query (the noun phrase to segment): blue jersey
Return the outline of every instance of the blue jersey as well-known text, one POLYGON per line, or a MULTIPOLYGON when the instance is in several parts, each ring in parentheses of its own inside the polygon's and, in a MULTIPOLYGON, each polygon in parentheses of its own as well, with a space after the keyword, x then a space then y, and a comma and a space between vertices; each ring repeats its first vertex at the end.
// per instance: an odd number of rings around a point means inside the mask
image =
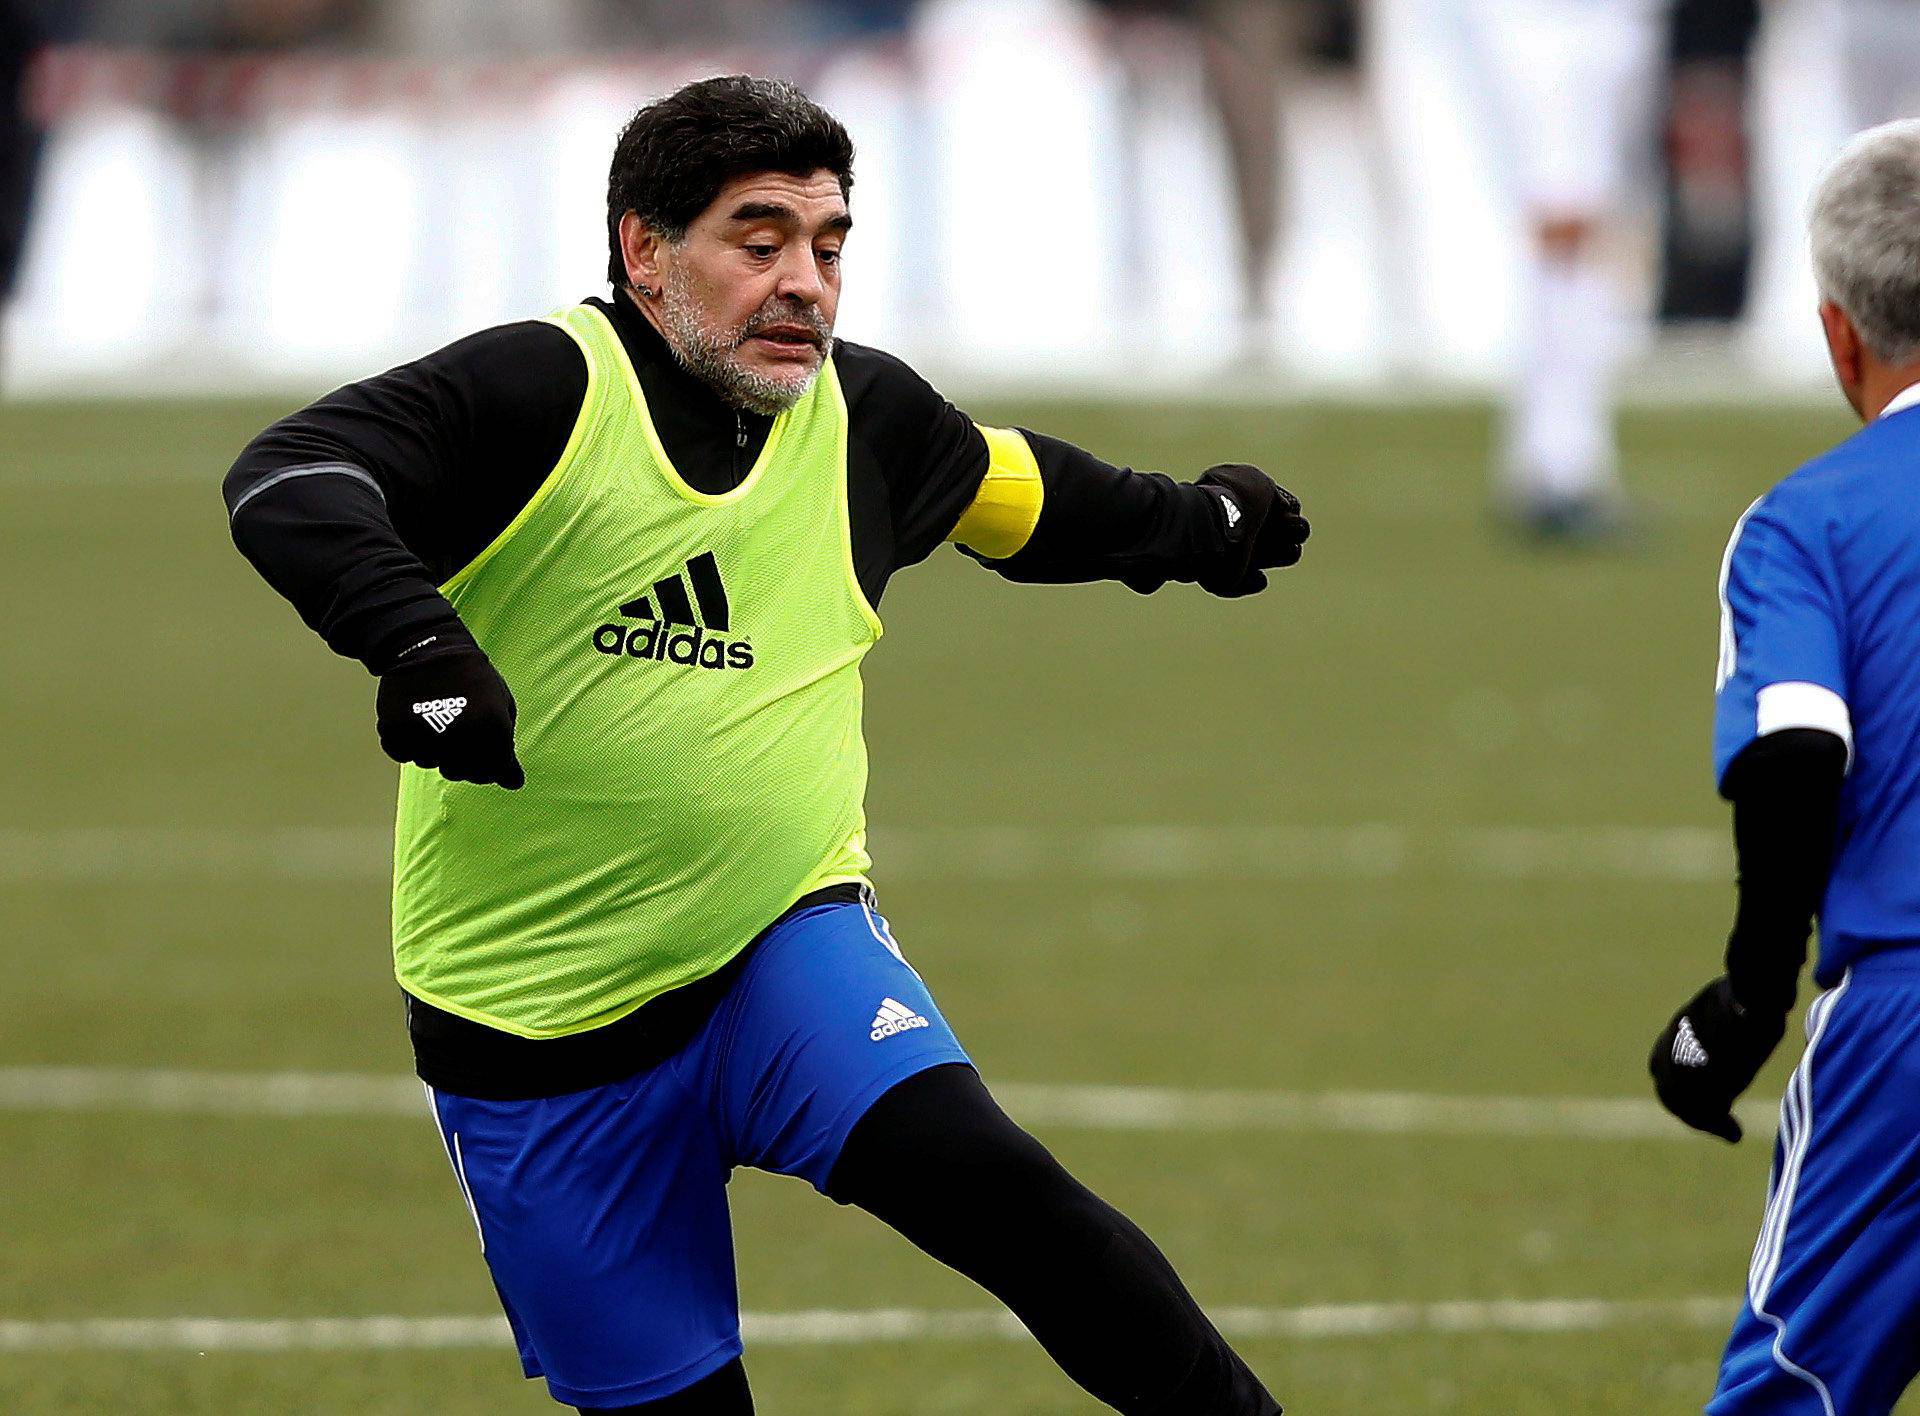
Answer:
POLYGON ((1722 783, 1734 758, 1759 736, 1797 726, 1829 730, 1848 744, 1848 774, 1841 797, 1835 861, 1822 906, 1816 981, 1830 988, 1856 959, 1887 944, 1920 944, 1920 391, 1910 391, 1854 437, 1800 469, 1753 505, 1735 528, 1722 569, 1722 623, 1714 747, 1715 774, 1722 783))

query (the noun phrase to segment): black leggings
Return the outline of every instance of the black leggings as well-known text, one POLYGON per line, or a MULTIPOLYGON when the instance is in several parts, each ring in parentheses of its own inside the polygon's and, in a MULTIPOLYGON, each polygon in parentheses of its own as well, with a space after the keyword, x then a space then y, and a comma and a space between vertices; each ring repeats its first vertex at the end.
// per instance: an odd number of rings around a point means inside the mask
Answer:
POLYGON ((619 1413, 643 1413, 647 1416, 752 1416, 753 1404, 742 1361, 738 1358, 690 1387, 654 1401, 618 1408, 575 1408, 589 1416, 615 1416, 619 1413))
MULTIPOLYGON (((829 1197, 872 1213, 929 1254, 980 1284, 1009 1306, 1071 1379, 1123 1416, 1277 1416, 1281 1409, 1201 1311, 1163 1255, 1140 1229, 1070 1176, 1044 1147, 1001 1112, 972 1068, 956 1064, 927 1069, 893 1088, 856 1124, 827 1182, 829 1197)), ((648 1416, 749 1416, 753 1408, 743 1369, 737 1362, 697 1385, 664 1400, 623 1409, 648 1416)))

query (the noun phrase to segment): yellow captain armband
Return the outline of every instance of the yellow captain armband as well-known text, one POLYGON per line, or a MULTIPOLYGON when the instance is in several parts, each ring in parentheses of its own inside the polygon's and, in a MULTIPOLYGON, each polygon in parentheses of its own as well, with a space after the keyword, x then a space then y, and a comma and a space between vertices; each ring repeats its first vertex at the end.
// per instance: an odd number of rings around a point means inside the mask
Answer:
POLYGON ((975 498, 947 538, 988 559, 1006 559, 1026 545, 1040 517, 1043 501, 1043 487, 1037 462, 1024 436, 1016 430, 975 425, 989 448, 989 465, 975 498))

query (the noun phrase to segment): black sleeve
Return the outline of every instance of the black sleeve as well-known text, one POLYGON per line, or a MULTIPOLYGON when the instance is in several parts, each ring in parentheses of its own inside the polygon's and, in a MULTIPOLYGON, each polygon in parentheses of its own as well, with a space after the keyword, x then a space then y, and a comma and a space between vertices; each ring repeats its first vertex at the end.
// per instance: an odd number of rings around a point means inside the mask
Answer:
POLYGON ((1028 542, 1020 551, 1002 560, 978 559, 1009 580, 1026 583, 1072 583, 1111 579, 1156 586, 1164 580, 1191 582, 1226 553, 1226 532, 1218 498, 1159 473, 1141 473, 1110 465, 1065 441, 1021 429, 1039 465, 1044 495, 1040 517, 1028 542))
POLYGON ((947 539, 977 494, 990 462, 986 443, 969 417, 956 408, 904 362, 877 349, 841 341, 836 346, 836 363, 849 409, 851 478, 868 466, 878 484, 876 500, 885 502, 884 524, 856 537, 856 560, 873 599, 872 579, 882 584, 893 571, 922 562, 947 539))
MULTIPOLYGON (((1032 583, 1063 583, 1104 579, 1193 580, 1226 549, 1219 499, 1163 475, 1119 469, 1064 441, 1022 430, 1040 468, 1044 498, 1039 521, 1026 547, 1007 559, 982 561, 1010 580, 1032 583)), ((835 350, 852 427, 851 476, 858 482, 862 457, 872 463, 886 503, 884 566, 875 566, 878 536, 868 523, 883 518, 858 515, 863 492, 856 484, 855 558, 869 592, 894 570, 920 562, 948 538, 973 500, 988 469, 989 449, 972 421, 901 360, 877 350, 842 341, 835 350)))
POLYGON ((1727 974, 1734 997, 1742 1006, 1761 1013, 1784 1015, 1792 1006, 1812 924, 1828 882, 1835 844, 1839 801, 1847 764, 1847 748, 1840 738, 1823 730, 1799 728, 1769 734, 1750 743, 1729 768, 1724 789, 1732 804, 1738 871, 1738 906, 1726 953, 1727 974))
POLYGON ((265 430, 244 450, 225 479, 224 492, 236 546, 335 651, 382 674, 404 650, 431 636, 468 637, 437 586, 480 552, 508 525, 555 466, 580 411, 588 380, 584 357, 567 333, 545 322, 523 322, 478 333, 413 363, 338 390, 265 430))

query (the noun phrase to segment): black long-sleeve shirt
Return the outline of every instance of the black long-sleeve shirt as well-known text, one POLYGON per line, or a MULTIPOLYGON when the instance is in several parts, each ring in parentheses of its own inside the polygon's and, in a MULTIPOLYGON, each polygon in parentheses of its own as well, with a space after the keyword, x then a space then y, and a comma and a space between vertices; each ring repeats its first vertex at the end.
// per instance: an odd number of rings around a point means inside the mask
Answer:
MULTIPOLYGON (((383 673, 404 649, 430 636, 464 633, 436 587, 493 541, 527 502, 561 456, 587 388, 585 357, 564 330, 531 320, 490 329, 376 377, 346 386, 268 428, 244 450, 224 486, 237 546, 336 651, 383 673)), ((878 605, 891 574, 924 559, 946 539, 976 495, 989 463, 988 445, 971 420, 897 358, 861 345, 836 340, 835 356, 849 415, 849 513, 856 573, 869 602, 878 605)), ((989 564, 1012 580, 1075 581, 1153 574, 1190 582, 1226 547, 1218 499, 1163 475, 1118 469, 1060 440, 1027 433, 1045 492, 1039 523, 1019 553, 989 564)), ((698 490, 717 494, 739 485, 758 456, 773 420, 734 408, 676 361, 665 341, 625 296, 594 302, 610 316, 638 376, 656 426, 677 470, 698 490)))
MULTIPOLYGON (((528 502, 561 457, 587 391, 586 360, 570 336, 552 324, 533 320, 483 331, 407 365, 340 389, 269 427, 242 452, 224 483, 234 539, 243 553, 333 649, 383 674, 410 645, 470 637, 437 587, 492 542, 528 502)), ((847 405, 849 517, 856 576, 870 603, 878 604, 892 574, 925 558, 949 537, 977 494, 990 462, 988 443, 972 422, 902 362, 880 351, 836 340, 834 355, 847 405)), ((1229 549, 1218 497, 1161 475, 1116 468, 1060 440, 1023 432, 1039 469, 1044 495, 1039 521, 1019 552, 988 564, 1011 580, 1194 580, 1229 549)), ((733 966, 652 1001, 618 1023, 571 1037, 530 1042, 407 999, 408 1021, 420 1075, 445 1091, 502 1098, 560 1094, 626 1076, 679 1045, 698 1026, 733 976, 733 966)), ((697 490, 718 494, 739 485, 756 460, 773 420, 734 408, 680 364, 645 316, 623 295, 597 303, 617 330, 673 466, 697 490)), ((849 890, 834 886, 796 908, 849 890)))

